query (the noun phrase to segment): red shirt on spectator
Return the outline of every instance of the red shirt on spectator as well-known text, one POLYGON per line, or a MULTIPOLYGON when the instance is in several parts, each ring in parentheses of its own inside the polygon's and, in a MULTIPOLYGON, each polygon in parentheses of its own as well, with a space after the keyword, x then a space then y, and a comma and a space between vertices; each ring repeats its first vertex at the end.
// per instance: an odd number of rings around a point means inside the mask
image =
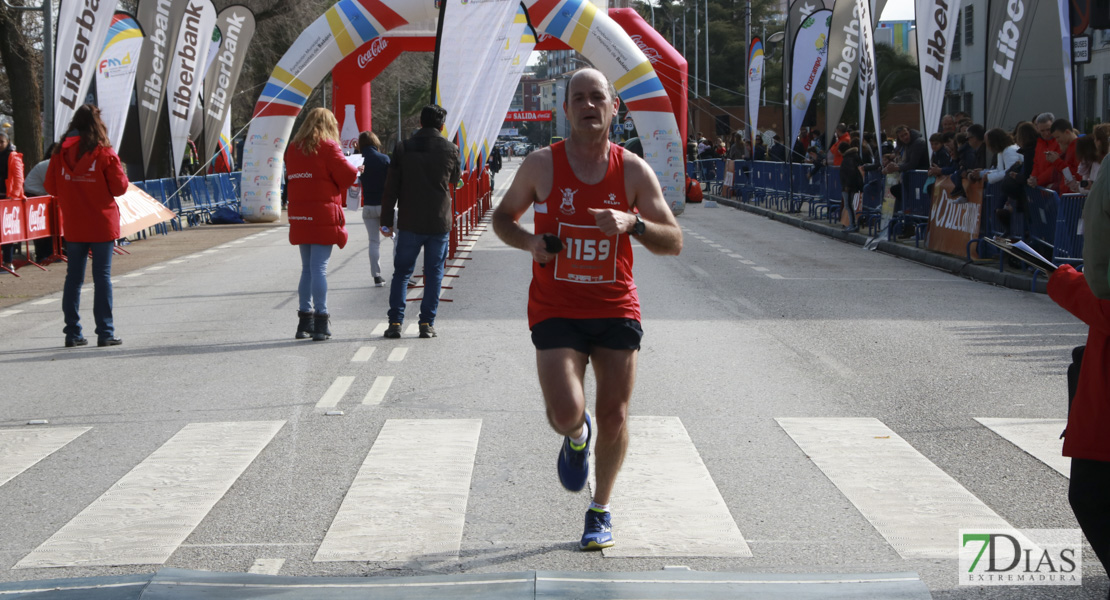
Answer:
POLYGON ((830 149, 831 160, 829 161, 832 166, 840 166, 844 157, 841 154, 838 147, 841 142, 850 142, 851 138, 850 134, 846 132, 839 138, 834 141, 830 149))
POLYGON ((1042 137, 1038 139, 1035 152, 1032 176, 1036 178, 1038 187, 1050 187, 1055 181, 1059 172, 1059 168, 1064 165, 1056 163, 1049 163, 1045 157, 1046 152, 1060 152, 1059 146, 1055 140, 1051 138, 1046 140, 1042 137))

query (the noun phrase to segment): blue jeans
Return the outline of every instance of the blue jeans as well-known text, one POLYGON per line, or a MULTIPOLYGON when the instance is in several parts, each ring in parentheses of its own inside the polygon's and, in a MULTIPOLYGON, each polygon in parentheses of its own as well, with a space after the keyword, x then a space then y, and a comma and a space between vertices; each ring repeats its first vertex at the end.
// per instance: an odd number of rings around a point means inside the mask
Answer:
POLYGON ((298 288, 299 300, 299 310, 303 312, 313 311, 313 306, 317 314, 328 314, 327 303, 327 294, 328 288, 326 279, 328 262, 333 249, 333 245, 307 244, 299 245, 302 263, 302 270, 298 288))
POLYGON ((424 252, 424 284, 419 323, 434 324, 448 250, 449 233, 426 235, 400 231, 395 232, 395 246, 394 269, 391 285, 388 319, 390 323, 402 323, 404 318, 407 284, 414 270, 416 261, 422 248, 424 252))
POLYGON ((92 257, 92 275, 94 286, 94 298, 93 311, 96 327, 95 332, 99 341, 114 337, 112 284, 110 280, 114 241, 102 242, 83 242, 67 241, 67 271, 63 291, 62 306, 65 324, 64 331, 66 339, 77 339, 82 337, 82 328, 80 323, 79 308, 81 290, 85 277, 87 260, 91 249, 92 257))

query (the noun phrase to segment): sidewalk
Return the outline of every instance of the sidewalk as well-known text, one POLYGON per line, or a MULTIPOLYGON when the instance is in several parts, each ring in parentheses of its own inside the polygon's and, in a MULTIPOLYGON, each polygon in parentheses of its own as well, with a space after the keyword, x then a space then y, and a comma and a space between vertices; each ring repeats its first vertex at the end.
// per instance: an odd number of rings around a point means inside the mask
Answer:
MULTIPOLYGON (((1046 293, 1047 277, 1037 277, 1035 290, 1032 274, 1024 271, 1018 271, 1008 266, 1000 273, 997 259, 968 262, 966 258, 954 256, 926 249, 923 241, 919 247, 915 247, 913 239, 906 241, 888 241, 883 239, 877 243, 876 250, 895 256, 930 266, 952 274, 1021 291, 1046 293)), ((846 233, 839 223, 829 223, 824 219, 810 219, 803 213, 784 213, 774 210, 707 193, 704 199, 715 201, 722 205, 762 216, 863 247, 870 238, 864 233, 846 233)))
MULTIPOLYGON (((204 225, 186 228, 181 231, 172 231, 167 235, 154 235, 122 247, 128 254, 115 254, 112 263, 112 276, 116 277, 158 263, 217 246, 269 228, 286 226, 283 222, 271 223, 252 223, 233 225, 204 225)), ((5 308, 50 294, 62 291, 66 272, 66 263, 60 261, 45 266, 45 271, 29 264, 18 269, 19 278, 0 271, 0 309, 5 308)), ((91 263, 86 268, 86 283, 91 282, 91 263)))

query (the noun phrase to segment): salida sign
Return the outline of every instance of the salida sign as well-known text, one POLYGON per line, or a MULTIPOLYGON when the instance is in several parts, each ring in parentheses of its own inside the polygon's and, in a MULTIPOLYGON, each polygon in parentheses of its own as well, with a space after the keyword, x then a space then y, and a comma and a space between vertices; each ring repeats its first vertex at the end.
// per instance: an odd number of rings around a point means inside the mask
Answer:
POLYGON ((552 111, 509 111, 505 120, 508 121, 552 121, 552 111))

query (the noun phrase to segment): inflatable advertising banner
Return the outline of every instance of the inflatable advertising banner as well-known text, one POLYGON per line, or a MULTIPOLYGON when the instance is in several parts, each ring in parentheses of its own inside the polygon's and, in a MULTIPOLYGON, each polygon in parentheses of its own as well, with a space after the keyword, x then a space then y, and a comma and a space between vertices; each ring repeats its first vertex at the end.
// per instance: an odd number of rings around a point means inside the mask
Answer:
MULTIPOLYGON (((283 154, 291 134, 294 121, 312 91, 339 62, 367 42, 397 27, 437 18, 435 3, 404 0, 341 0, 305 29, 276 66, 256 105, 253 120, 244 145, 242 189, 242 215, 251 222, 277 221, 280 217, 280 190, 283 154)), ((611 80, 637 122, 647 161, 660 181, 666 201, 677 215, 684 209, 684 169, 680 131, 664 88, 647 57, 621 28, 593 4, 584 0, 526 0, 524 4, 536 33, 546 33, 580 52, 611 80)), ((469 65, 473 77, 480 76, 476 65, 469 65)))
POLYGON ((240 5, 232 5, 221 11, 217 17, 217 25, 222 33, 222 43, 213 66, 209 69, 204 84, 203 130, 206 134, 204 140, 204 156, 212 156, 220 140, 216 133, 221 131, 226 121, 230 130, 230 115, 231 103, 245 59, 247 50, 255 32, 255 18, 252 10, 240 5))
POLYGON ((54 86, 57 101, 54 107, 54 133, 59 138, 65 134, 77 108, 83 105, 94 75, 98 67, 98 59, 113 21, 116 6, 115 2, 103 2, 91 3, 78 0, 62 0, 57 17, 57 41, 55 49, 54 86))
POLYGON ((748 140, 753 143, 758 132, 759 101, 762 83, 764 64, 764 54, 762 42, 759 38, 753 38, 749 52, 747 83, 747 102, 749 133, 748 140))
POLYGON ((171 153, 171 170, 176 176, 187 147, 190 122, 198 101, 204 59, 207 55, 216 21, 216 12, 211 0, 190 0, 185 10, 176 45, 176 49, 167 79, 167 109, 169 114, 171 153))
POLYGON ((826 67, 828 52, 828 37, 832 14, 831 10, 823 9, 811 13, 799 26, 794 42, 790 106, 791 120, 791 128, 786 142, 789 148, 793 148, 793 140, 797 139, 801 126, 826 67))
POLYGON ((120 148, 130 106, 138 64, 140 59, 143 42, 143 33, 137 22, 127 13, 117 12, 107 35, 103 50, 100 55, 96 73, 97 101, 112 147, 120 148))

